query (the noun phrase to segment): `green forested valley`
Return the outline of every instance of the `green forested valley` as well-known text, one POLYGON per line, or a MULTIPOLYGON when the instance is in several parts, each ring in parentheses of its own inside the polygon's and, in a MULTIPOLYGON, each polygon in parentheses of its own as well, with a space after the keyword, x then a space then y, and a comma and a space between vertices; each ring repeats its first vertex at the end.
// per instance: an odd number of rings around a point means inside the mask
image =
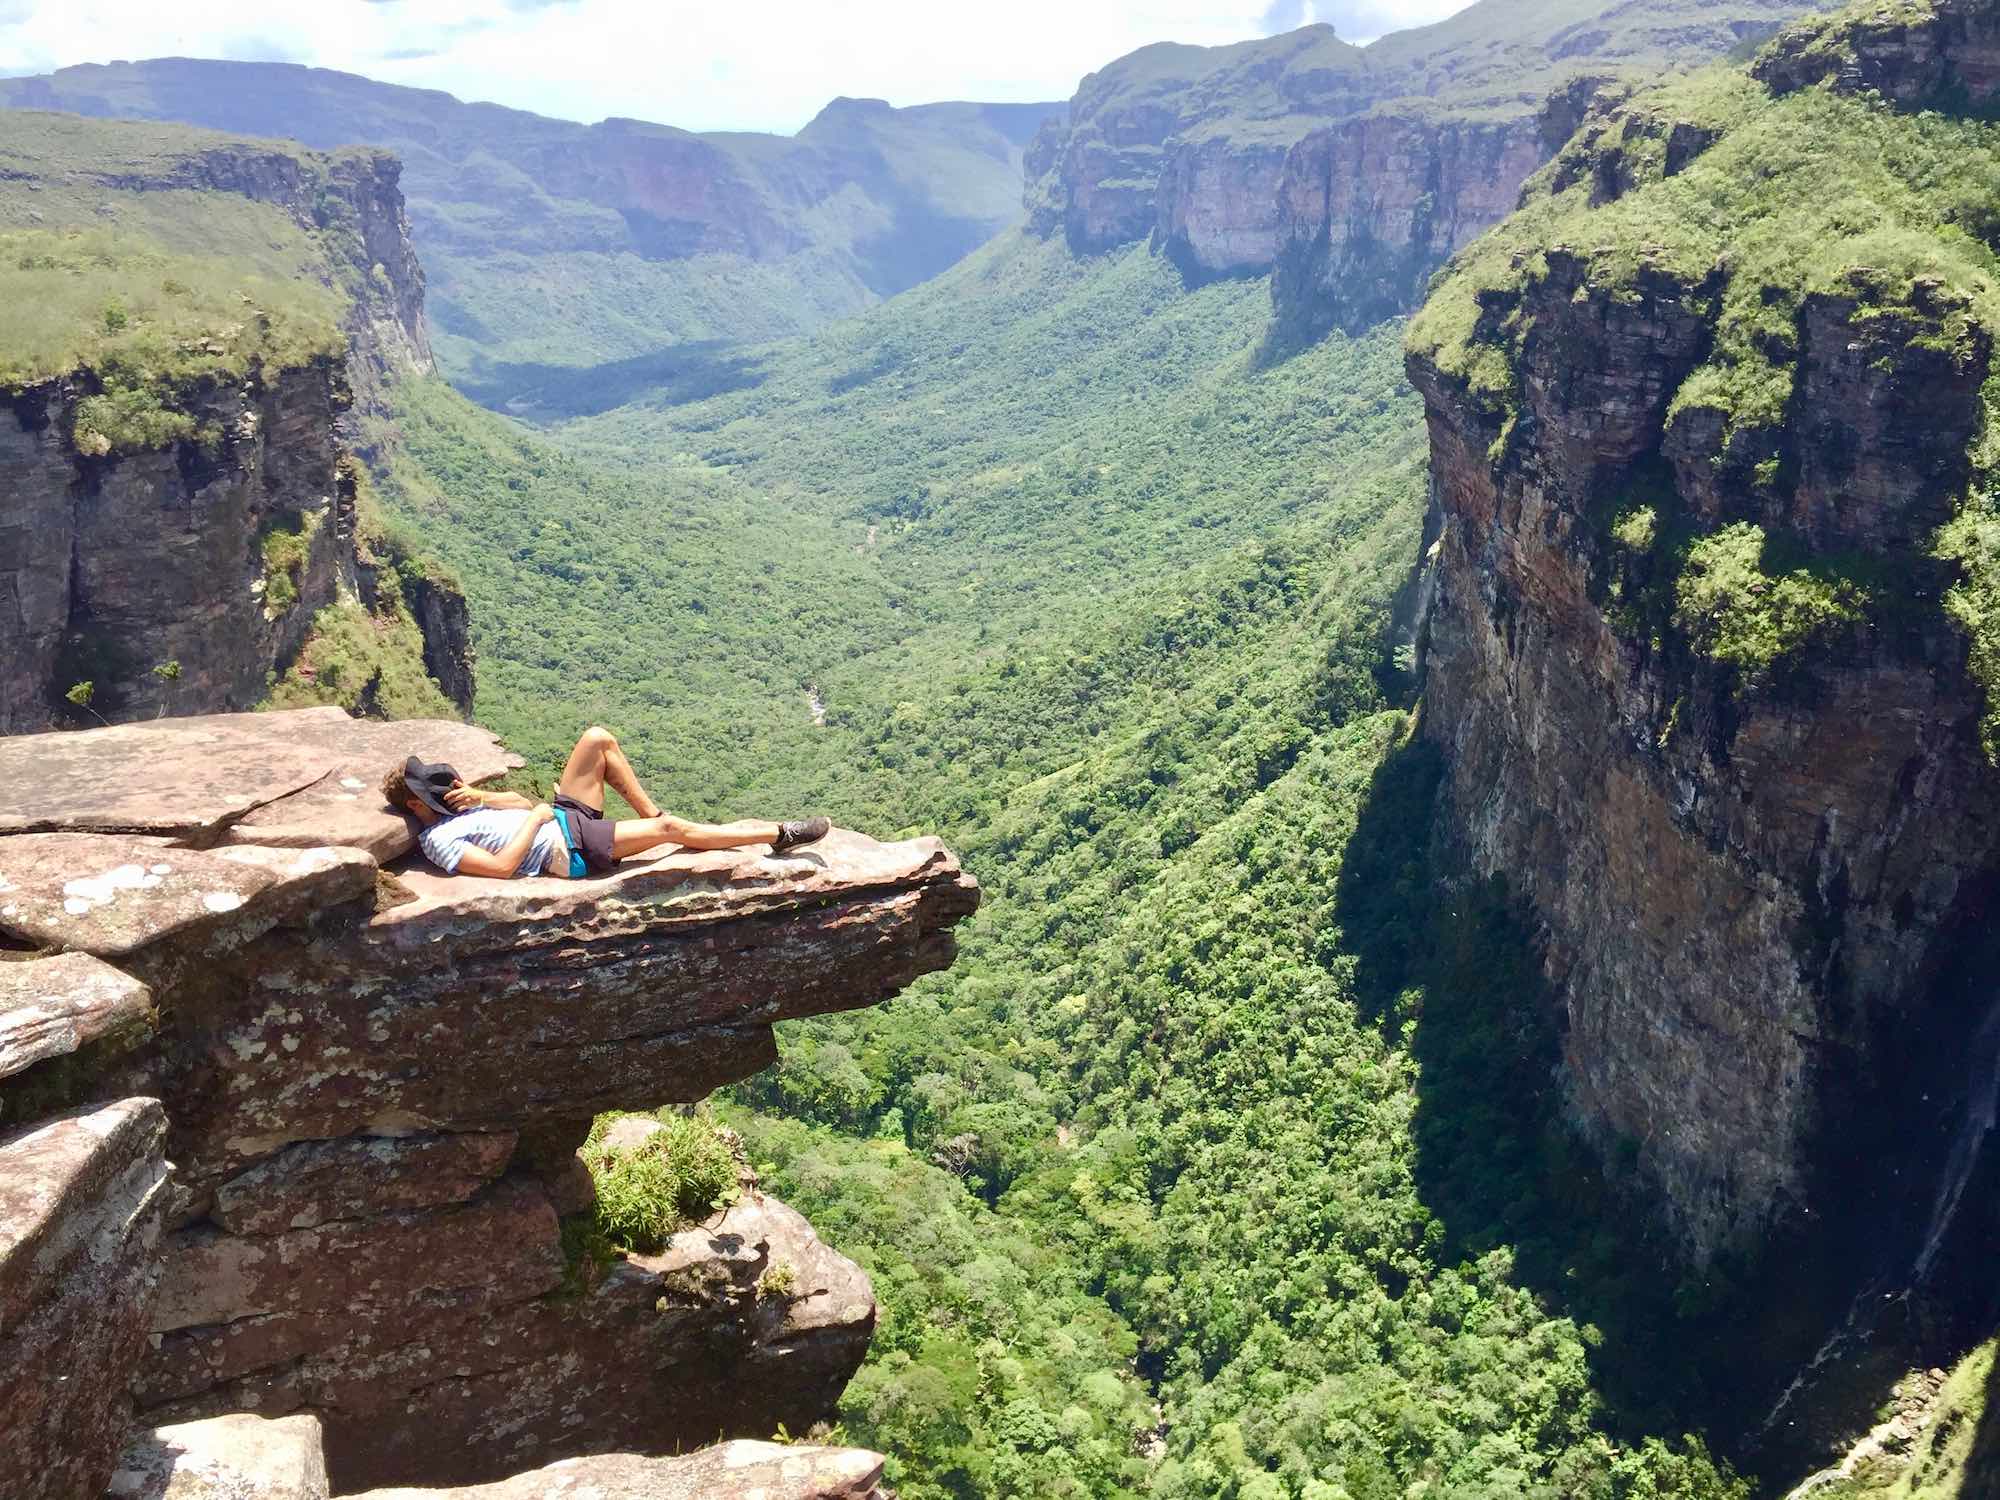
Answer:
MULTIPOLYGON (((1815 1262, 1810 1214, 1696 1265, 1641 1180, 1649 1078, 1627 1117, 1584 1120, 1547 890, 1466 870, 1424 656, 1445 557, 1472 598, 1521 542, 1530 608, 1495 584, 1484 668, 1528 674, 1513 628, 1538 608, 1606 619, 1591 669, 1635 683, 1664 660, 1710 695, 1610 703, 1637 803, 1689 765, 1720 786, 1739 722, 1784 720, 1744 753, 1775 763, 1826 741, 1784 736, 1834 701, 1864 748, 1901 742, 1806 669, 1890 661, 1918 719, 1955 649, 1986 696, 1955 725, 1995 763, 2000 673, 2000 378, 1970 377, 2000 330, 2000 91, 1873 94, 1856 38, 1974 11, 2000 56, 2000 8, 1985 0, 1909 0, 1800 32, 1797 88, 1709 58, 1755 53, 1782 6, 1485 3, 1362 49, 1325 28, 1228 48, 1149 47, 1089 77, 1059 129, 1034 135, 1043 106, 836 101, 795 138, 564 122, 326 71, 168 59, 7 78, 0 110, 0 395, 75 398, 76 480, 47 514, 88 509, 106 465, 174 449, 190 517, 226 434, 180 408, 308 361, 329 377, 313 518, 245 538, 267 621, 297 603, 323 515, 347 549, 321 609, 268 674, 265 702, 437 718, 466 693, 464 592, 478 672, 472 716, 526 759, 511 785, 546 798, 583 727, 609 725, 663 807, 702 821, 818 815, 885 840, 938 835, 983 888, 952 963, 880 1006, 783 1024, 777 1063, 614 1151, 602 1116, 583 1146, 599 1205, 546 1225, 551 1300, 735 1200, 740 1165, 872 1277, 881 1322, 826 1437, 882 1453, 901 1500, 1770 1500, 1893 1411, 1821 1416, 1810 1383, 1784 1433, 1786 1384, 1878 1249, 1868 1227, 1815 1262), (1808 547, 1796 436, 1813 401, 1863 412, 1825 444, 1922 405, 1888 378, 1909 348, 1964 383, 1971 437, 1931 464, 1958 486, 1939 515, 1808 547), (1169 195, 1224 157, 1284 209, 1256 266, 1191 261, 1201 224, 1169 195), (55 107, 391 142, 410 162, 356 208, 326 185, 337 156, 38 111, 55 107), (1538 536, 1466 550, 1406 361, 1454 389, 1464 506, 1556 497, 1538 536), (1421 276, 1458 246, 1422 309, 1352 335, 1285 314, 1343 265, 1421 276), (1623 467, 1594 449, 1679 339, 1671 409, 1623 467), (1591 345, 1570 430, 1539 433, 1532 381, 1569 382, 1567 340, 1591 345), (1836 379, 1805 383, 1804 341, 1850 337, 1836 379), (1080 221, 1158 177, 1129 234, 1080 221), (411 229, 434 280, 415 271, 370 259, 411 229), (1677 740, 1683 709, 1720 724, 1698 755, 1677 740), (1379 203, 1340 175, 1405 173, 1379 203), (1319 175, 1277 176, 1312 131, 1319 175), (1669 425, 1698 408, 1714 452, 1669 425), (457 652, 437 671, 427 606, 457 652), (698 213, 664 161, 701 177, 698 213)), ((1929 1423, 1891 1456, 1814 1478, 1815 1500, 1975 1500, 2000 1467, 1991 1318, 1973 1332, 1922 1330, 1929 1423)), ((1959 1082, 1964 1062, 1894 1009, 1794 1034, 1757 1080, 1775 1090, 1868 1049, 1959 1082)), ((1956 1151, 1941 1098, 1922 1142, 1860 1139, 1895 1113, 1871 1092, 1852 1107, 1857 1215, 1919 1192, 1870 1180, 1956 1151)), ((1844 984, 1851 871, 1814 851, 1790 941, 1844 984)), ((1854 1308, 1915 1323, 1919 1286, 1868 1282, 1854 1308)), ((1697 826, 1679 805, 1624 826, 1664 847, 1697 826)), ((469 1195, 539 1149, 522 1125, 469 1195)), ((1716 1030, 1662 996, 1656 1032, 1716 1030)), ((1881 478, 1874 461, 1841 476, 1839 507, 1881 478)), ((1945 921, 1911 899, 1885 925, 1945 921)))
POLYGON ((1413 742, 1397 596, 1419 547, 1424 441, 1395 326, 1272 358, 1265 282, 1229 281, 1193 292, 1143 248, 1078 262, 1057 245, 1011 235, 863 321, 739 355, 726 387, 691 399, 675 387, 533 434, 430 386, 405 391, 394 499, 483 600, 480 716, 525 752, 544 786, 582 721, 611 723, 668 802, 699 817, 816 810, 875 833, 939 832, 986 888, 955 967, 879 1010, 789 1028, 780 1065, 720 1106, 772 1188, 872 1272, 885 1311, 872 1356, 841 1408, 846 1436, 887 1450, 901 1494, 1390 1497, 1417 1483, 1453 1495, 1732 1496, 1749 1492, 1685 1430, 1687 1369, 1622 1365, 1605 1332, 1674 1327, 1673 1287, 1652 1287, 1666 1249, 1612 1227, 1617 1201, 1556 1121, 1531 952, 1501 890, 1435 914, 1427 859, 1436 769, 1413 742))

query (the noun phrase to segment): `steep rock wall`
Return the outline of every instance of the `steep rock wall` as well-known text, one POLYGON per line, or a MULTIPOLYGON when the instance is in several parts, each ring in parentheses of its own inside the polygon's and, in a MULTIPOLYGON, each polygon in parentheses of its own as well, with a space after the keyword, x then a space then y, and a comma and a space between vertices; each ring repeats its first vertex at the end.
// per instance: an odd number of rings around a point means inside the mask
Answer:
MULTIPOLYGON (((726 1436, 804 1429, 828 1413, 866 1349, 876 1312, 867 1278, 748 1180, 735 1207, 598 1276, 566 1260, 559 1220, 591 1206, 593 1189, 575 1154, 596 1111, 690 1102, 771 1062, 776 1020, 875 1003, 953 958, 950 928, 977 905, 978 890, 934 839, 886 845, 842 831, 794 855, 668 853, 587 882, 450 880, 411 862, 409 825, 375 801, 372 782, 408 752, 450 761, 475 782, 518 764, 479 729, 443 721, 372 723, 321 710, 161 721, 0 743, 0 938, 70 953, 0 965, 0 1122, 36 1121, 52 1099, 136 1099, 153 1132, 136 1168, 75 1169, 56 1199, 102 1216, 106 1173, 160 1168, 160 1134, 176 1167, 161 1240, 157 1204, 124 1276, 100 1301, 103 1353, 81 1421, 95 1435, 73 1473, 32 1494, 95 1497, 108 1474, 129 1385, 148 1426, 247 1411, 318 1418, 334 1487, 488 1481, 579 1452, 673 1452, 726 1436)), ((55 1298, 60 1261, 0 1234, 0 1313, 55 1298)), ((63 1347, 42 1339, 12 1368, 18 1381, 49 1386, 63 1347)), ((8 1459, 45 1462, 47 1440, 29 1430, 8 1459)), ((9 1137, 0 1137, 0 1198, 15 1199, 9 1137)))
POLYGON ((335 597, 342 543, 336 510, 337 419, 349 400, 341 370, 328 360, 235 384, 210 385, 185 404, 198 425, 221 435, 212 451, 195 440, 160 449, 97 455, 80 452, 73 436, 77 404, 94 389, 88 375, 0 398, 0 533, 18 542, 0 551, 0 658, 0 730, 17 733, 46 727, 64 714, 65 695, 80 681, 94 684, 86 712, 114 720, 177 711, 250 707, 264 695, 268 676, 296 654, 316 609, 335 597), (274 571, 266 566, 266 540, 280 534, 297 539, 297 559, 274 571))
MULTIPOLYGON (((2000 873, 2000 778, 1980 742, 1987 701, 1961 627, 1940 603, 1957 570, 1937 554, 1940 528, 1976 497, 1994 340, 1947 272, 1900 284, 1863 265, 1819 290, 1788 262, 1761 269, 1754 305, 1790 309, 1778 334, 1732 343, 1734 254, 1701 265, 1659 246, 1581 248, 1534 227, 1464 269, 1413 326, 1408 372, 1424 398, 1432 448, 1432 557, 1422 726, 1450 757, 1443 832, 1480 875, 1502 874, 1539 917, 1564 1026, 1564 1084, 1574 1117, 1606 1149, 1623 1142, 1695 1258, 1765 1242, 1773 1228, 1819 1226, 1851 1169, 1863 1110, 1893 1107, 1878 1125, 1905 1151, 1964 1085, 1962 1065, 1925 1080, 1908 1070, 1917 1051, 1963 1049, 1983 1022, 1978 1002, 1936 982, 1967 939, 1987 932, 2000 873), (1771 360, 1790 396, 1775 423, 1726 391, 1751 359, 1771 360), (1704 596, 1704 569, 1730 539, 1754 539, 1742 579, 1704 596), (1810 626, 1784 613, 1805 579, 1830 602, 1810 626), (1721 629, 1764 630, 1759 642, 1719 643, 1721 629)), ((1597 207, 1691 170, 1732 129, 1756 130, 1763 104, 1732 94, 1736 123, 1697 127, 1638 102, 1585 126, 1540 189, 1597 207)), ((1709 180, 1720 204, 1735 190, 1721 176, 1762 158, 1745 144, 1709 180)), ((1724 247, 1752 248, 1725 218, 1724 247)), ((1590 222, 1555 220, 1580 239, 1590 222)))
MULTIPOLYGON (((1553 154, 1544 122, 1526 117, 1495 123, 1440 123, 1420 115, 1376 114, 1313 132, 1286 153, 1276 197, 1273 302, 1279 322, 1295 335, 1311 338, 1337 327, 1352 333, 1411 310, 1421 302, 1428 280, 1450 255, 1511 212, 1522 183, 1553 154)), ((1569 105, 1568 91, 1555 100, 1556 109, 1569 105)))

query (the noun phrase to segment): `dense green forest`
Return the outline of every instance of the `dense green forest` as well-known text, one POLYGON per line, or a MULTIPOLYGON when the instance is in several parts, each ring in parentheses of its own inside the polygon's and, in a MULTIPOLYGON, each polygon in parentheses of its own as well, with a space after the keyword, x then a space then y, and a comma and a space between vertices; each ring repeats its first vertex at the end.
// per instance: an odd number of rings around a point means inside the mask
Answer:
POLYGON ((867 318, 804 342, 739 352, 706 383, 670 382, 536 435, 434 386, 406 390, 391 501, 465 577, 481 634, 481 717, 524 751, 544 784, 582 721, 611 722, 668 801, 698 816, 818 809, 877 834, 942 833, 987 889, 956 966, 879 1010, 790 1027, 779 1066, 720 1104, 769 1185, 875 1276, 884 1322, 841 1412, 847 1438, 887 1450, 903 1495, 1134 1495, 1383 1500, 1423 1483, 1437 1496, 1740 1496, 1749 1490, 1684 1430, 1691 1367, 1621 1353, 1707 1315, 1702 1291, 1659 1276, 1666 1249, 1648 1242, 1554 1117, 1554 1034, 1535 993, 1535 956, 1502 891, 1475 890, 1440 912, 1428 852, 1437 768, 1414 738, 1396 607, 1419 543, 1425 443, 1394 326, 1280 359, 1265 353, 1268 284, 1228 281, 1192 293, 1142 248, 1091 261, 1012 235, 867 318))

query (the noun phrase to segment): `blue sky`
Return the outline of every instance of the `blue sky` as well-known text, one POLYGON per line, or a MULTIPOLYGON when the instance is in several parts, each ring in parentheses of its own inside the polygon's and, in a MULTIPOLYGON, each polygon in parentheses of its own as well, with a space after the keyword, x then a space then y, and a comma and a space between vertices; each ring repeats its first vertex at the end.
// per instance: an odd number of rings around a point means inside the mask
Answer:
POLYGON ((697 129, 795 130, 835 94, 882 97, 901 105, 949 98, 1025 102, 1067 98, 1081 74, 1149 42, 1169 40, 1212 46, 1322 20, 1355 41, 1450 15, 1464 0, 1019 0, 974 6, 943 0, 770 0, 732 5, 650 0, 261 0, 255 4, 146 0, 0 0, 0 73, 40 72, 68 64, 175 55, 303 62, 585 121, 619 114, 697 129))

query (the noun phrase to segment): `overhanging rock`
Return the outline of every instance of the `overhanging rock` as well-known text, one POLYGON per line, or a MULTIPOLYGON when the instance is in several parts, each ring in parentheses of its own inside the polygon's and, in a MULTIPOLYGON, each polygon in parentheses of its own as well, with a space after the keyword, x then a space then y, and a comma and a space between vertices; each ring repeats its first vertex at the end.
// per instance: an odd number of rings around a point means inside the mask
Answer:
MULTIPOLYGON (((775 1021, 873 1004, 953 959, 952 927, 978 906, 978 888, 934 838, 885 844, 844 830, 796 851, 661 852, 592 881, 452 879, 411 860, 409 825, 379 802, 380 773, 413 752, 486 780, 517 763, 484 732, 453 723, 364 724, 326 710, 177 721, 0 742, 0 941, 69 953, 6 966, 36 976, 11 986, 50 1019, 18 1027, 20 1071, 0 1079, 0 1121, 58 1093, 74 1100, 143 1094, 159 1098, 177 1182, 157 1271, 163 1282, 135 1392, 150 1424, 246 1411, 320 1417, 334 1485, 484 1482, 580 1451, 675 1451, 726 1436, 800 1430, 829 1411, 865 1350, 876 1312, 866 1278, 785 1207, 752 1191, 725 1218, 675 1240, 676 1266, 633 1257, 583 1289, 562 1254, 558 1217, 590 1204, 574 1153, 595 1113, 692 1101, 769 1063, 775 1021), (82 1046, 103 1005, 156 1023, 121 1052, 82 1046)), ((105 1430, 122 1439, 116 1409, 99 1401, 105 1430)))

